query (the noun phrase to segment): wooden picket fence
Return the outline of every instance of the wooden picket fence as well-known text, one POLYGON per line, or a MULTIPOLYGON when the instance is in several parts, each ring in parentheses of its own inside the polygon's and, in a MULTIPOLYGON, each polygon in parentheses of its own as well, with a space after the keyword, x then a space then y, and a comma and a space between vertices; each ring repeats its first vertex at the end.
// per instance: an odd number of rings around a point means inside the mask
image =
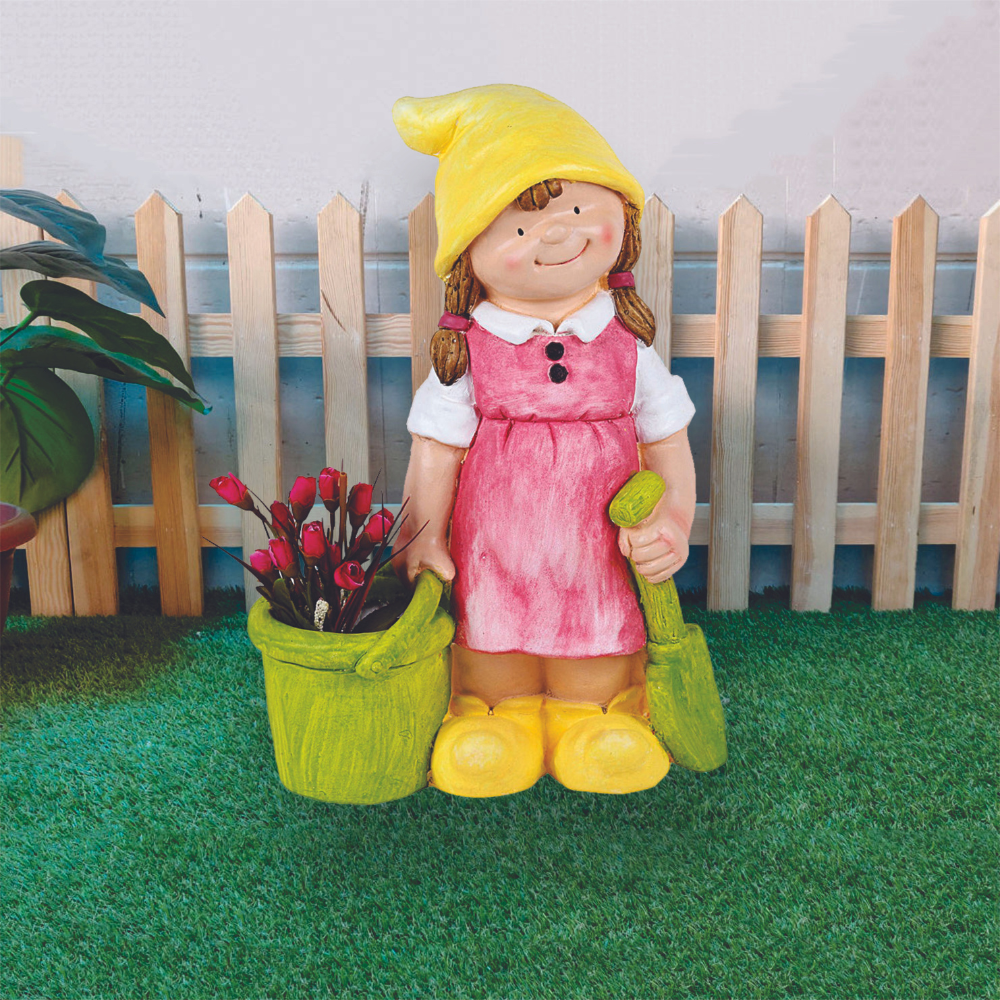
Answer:
MULTIPOLYGON (((658 319, 657 350, 668 364, 672 357, 714 357, 710 501, 698 506, 690 543, 708 546, 708 604, 711 609, 744 609, 748 603, 751 545, 791 545, 793 609, 830 610, 835 545, 874 545, 873 607, 884 610, 912 608, 918 544, 955 545, 953 607, 963 609, 994 608, 1000 530, 1000 202, 980 222, 974 307, 972 316, 932 316, 938 217, 920 196, 893 220, 887 315, 846 315, 851 219, 834 197, 827 197, 806 222, 802 314, 759 314, 763 216, 743 195, 719 217, 716 314, 672 314, 674 215, 656 196, 647 201, 637 286, 658 319), (759 357, 800 357, 795 503, 752 502, 755 400, 759 357), (837 503, 843 363, 844 357, 885 357, 877 503, 837 503), (929 357, 970 358, 959 502, 920 503, 929 357)), ((239 474, 265 497, 281 494, 279 356, 322 357, 327 464, 345 467, 351 481, 368 480, 366 357, 411 357, 414 390, 429 373, 429 342, 443 308, 443 286, 431 267, 436 247, 433 199, 429 194, 409 215, 410 314, 366 315, 360 214, 339 194, 318 214, 319 314, 277 314, 272 217, 249 193, 228 212, 230 314, 187 314, 182 218, 159 193, 153 193, 135 215, 138 260, 166 314, 164 319, 143 306, 142 316, 172 342, 181 357, 233 357, 239 474)), ((191 411, 160 393, 147 390, 153 505, 112 504, 100 387, 93 377, 65 374, 83 398, 98 429, 98 464, 87 482, 74 496, 39 515, 39 535, 25 550, 33 614, 116 614, 118 607, 115 547, 156 546, 162 610, 165 615, 200 615, 203 609, 202 534, 222 546, 261 547, 266 541, 259 520, 226 504, 197 504, 191 411)), ((19 143, 5 137, 0 157, 3 187, 22 186, 19 143)), ((17 290, 28 274, 3 272, 7 325, 23 317, 17 290)), ((40 230, 2 215, 3 245, 40 239, 40 230)), ((247 573, 248 605, 257 597, 247 573)))

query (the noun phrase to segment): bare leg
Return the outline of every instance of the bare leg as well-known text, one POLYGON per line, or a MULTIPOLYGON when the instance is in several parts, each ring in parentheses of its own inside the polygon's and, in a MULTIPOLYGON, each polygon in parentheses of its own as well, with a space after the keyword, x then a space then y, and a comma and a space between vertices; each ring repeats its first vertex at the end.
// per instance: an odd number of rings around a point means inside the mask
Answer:
POLYGON ((453 691, 458 694, 471 694, 481 698, 491 707, 506 698, 543 693, 544 689, 542 663, 539 657, 518 653, 488 653, 471 650, 453 643, 452 648, 452 672, 453 691))
POLYGON ((635 653, 630 655, 631 665, 631 671, 629 681, 629 686, 636 685, 645 685, 646 671, 648 660, 648 648, 644 646, 641 650, 635 653))
POLYGON ((542 662, 544 666, 546 691, 551 697, 568 701, 590 702, 604 706, 617 694, 629 687, 632 678, 641 668, 641 652, 629 655, 586 658, 545 658, 542 662))

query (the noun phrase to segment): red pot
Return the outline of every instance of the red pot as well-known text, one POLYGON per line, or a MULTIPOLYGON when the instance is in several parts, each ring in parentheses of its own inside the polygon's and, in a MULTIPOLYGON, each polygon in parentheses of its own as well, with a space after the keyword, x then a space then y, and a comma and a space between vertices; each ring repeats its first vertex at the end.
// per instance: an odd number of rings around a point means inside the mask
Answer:
POLYGON ((33 517, 26 511, 12 504, 0 503, 0 614, 0 632, 6 625, 13 566, 14 550, 34 538, 37 532, 37 526, 33 517))

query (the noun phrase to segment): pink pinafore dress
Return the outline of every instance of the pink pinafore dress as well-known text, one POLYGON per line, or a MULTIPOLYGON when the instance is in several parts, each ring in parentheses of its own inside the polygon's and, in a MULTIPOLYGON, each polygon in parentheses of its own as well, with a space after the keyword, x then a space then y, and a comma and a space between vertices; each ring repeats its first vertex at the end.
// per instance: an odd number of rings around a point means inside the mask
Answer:
POLYGON ((509 343, 474 322, 467 332, 469 366, 480 423, 461 470, 452 521, 450 549, 457 571, 452 595, 457 624, 456 644, 486 652, 519 652, 549 657, 582 658, 633 653, 646 643, 644 623, 627 563, 617 546, 618 529, 610 520, 607 507, 617 491, 639 467, 636 428, 630 411, 634 400, 637 342, 616 317, 589 344, 572 335, 536 335, 520 346, 509 343))

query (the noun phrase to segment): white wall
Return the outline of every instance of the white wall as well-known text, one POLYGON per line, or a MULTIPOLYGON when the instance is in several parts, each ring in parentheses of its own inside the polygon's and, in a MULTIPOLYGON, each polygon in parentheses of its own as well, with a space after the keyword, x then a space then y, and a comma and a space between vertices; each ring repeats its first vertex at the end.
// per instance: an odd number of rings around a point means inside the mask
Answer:
POLYGON ((314 247, 316 210, 338 190, 367 211, 366 249, 373 254, 405 251, 405 215, 432 185, 435 160, 407 149, 394 130, 389 111, 396 97, 433 95, 487 82, 518 82, 536 87, 574 106, 606 136, 628 168, 677 213, 678 251, 709 251, 715 246, 718 213, 744 192, 765 216, 765 250, 800 250, 805 216, 831 191, 853 215, 855 251, 887 251, 890 220, 919 192, 941 216, 941 250, 962 253, 974 249, 977 220, 996 199, 1000 188, 1000 32, 996 0, 804 2, 593 2, 217 2, 25 2, 0 3, 0 78, 3 131, 25 137, 26 185, 51 192, 65 186, 112 229, 111 249, 126 253, 133 240, 126 219, 155 187, 185 215, 188 249, 197 253, 225 252, 223 213, 249 189, 274 213, 277 251, 303 254, 314 247))
MULTIPOLYGON (((941 215, 934 313, 970 312, 978 220, 1000 196, 1000 4, 992 0, 933 2, 727 2, 447 2, 311 3, 23 2, 0 2, 0 130, 24 137, 26 186, 54 193, 64 186, 108 226, 111 253, 135 251, 131 215, 155 187, 184 214, 191 312, 228 311, 224 214, 247 189, 274 214, 279 312, 318 311, 315 214, 339 190, 365 213, 367 307, 370 312, 407 311, 406 215, 432 186, 436 161, 406 148, 391 122, 391 105, 402 95, 428 96, 495 81, 532 85, 574 106, 606 136, 629 169, 676 212, 676 312, 712 312, 718 215, 743 192, 765 215, 762 311, 794 313, 801 310, 801 256, 805 216, 832 192, 854 217, 849 312, 885 313, 891 220, 918 193, 941 215)), ((794 496, 795 360, 764 359, 759 378, 754 494, 757 501, 788 501, 794 496)), ((881 361, 847 359, 840 500, 873 501, 877 476, 881 361)), ((957 359, 931 361, 923 500, 956 501, 967 364, 957 359)), ((371 468, 383 470, 389 500, 399 500, 408 449, 409 367, 404 358, 369 361, 371 468)), ((314 359, 281 359, 283 454, 289 475, 323 465, 320 364, 314 359)), ((106 384, 115 502, 151 502, 144 391, 106 384)), ((193 373, 215 410, 195 422, 200 500, 213 502, 208 479, 235 466, 231 365, 195 358, 193 373)), ((691 432, 702 500, 707 500, 712 364, 703 358, 676 362, 700 408, 691 432)), ((939 590, 950 585, 951 546, 921 546, 917 586, 939 590)), ((754 589, 788 581, 787 549, 757 547, 752 564, 754 589)), ((836 585, 869 585, 870 546, 839 548, 836 585)), ((127 582, 156 583, 152 552, 121 552, 127 582)), ((208 585, 240 582, 230 561, 207 552, 208 585)), ((704 557, 698 553, 678 585, 704 583, 704 557)))

